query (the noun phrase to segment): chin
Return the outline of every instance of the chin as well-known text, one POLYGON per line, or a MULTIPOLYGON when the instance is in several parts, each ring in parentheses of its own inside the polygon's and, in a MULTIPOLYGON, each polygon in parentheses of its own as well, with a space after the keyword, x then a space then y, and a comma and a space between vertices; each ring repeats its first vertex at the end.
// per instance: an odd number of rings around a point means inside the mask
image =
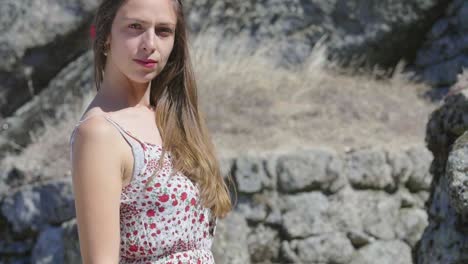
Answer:
POLYGON ((151 72, 153 73, 143 73, 135 74, 128 79, 130 79, 134 82, 139 83, 146 83, 150 81, 156 77, 157 75, 158 74, 151 72))

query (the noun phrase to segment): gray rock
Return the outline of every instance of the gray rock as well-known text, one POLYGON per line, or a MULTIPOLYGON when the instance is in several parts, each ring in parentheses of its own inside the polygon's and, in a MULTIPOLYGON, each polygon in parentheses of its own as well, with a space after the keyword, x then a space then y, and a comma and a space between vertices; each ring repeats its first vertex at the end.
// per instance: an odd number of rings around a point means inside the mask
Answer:
POLYGON ((269 191, 265 190, 265 191, 251 195, 239 195, 236 205, 234 209, 241 214, 247 218, 245 219, 255 222, 260 222, 262 221, 276 225, 280 225, 282 221, 281 211, 286 209, 283 201, 280 197, 276 191, 269 191))
POLYGON ((446 1, 441 0, 395 1, 384 1, 377 4, 372 0, 359 1, 355 0, 308 1, 290 0, 270 0, 261 2, 251 1, 218 1, 208 0, 204 1, 193 0, 184 2, 189 14, 189 24, 193 32, 204 31, 208 28, 216 28, 225 39, 235 38, 244 33, 252 37, 249 45, 253 48, 262 44, 267 41, 275 43, 270 49, 270 56, 275 56, 286 64, 302 62, 311 51, 313 46, 324 36, 328 36, 327 44, 332 56, 344 61, 348 61, 356 57, 362 57, 371 64, 395 65, 400 58, 408 57, 419 48, 420 40, 424 35, 427 27, 433 24, 437 18, 443 14, 446 1))
POLYGON ((232 174, 232 169, 234 165, 235 161, 235 159, 233 158, 221 158, 219 162, 220 166, 220 169, 223 176, 226 180, 228 173, 231 177, 235 177, 232 174))
POLYGON ((67 113, 76 109, 80 109, 84 103, 85 95, 92 91, 93 85, 92 52, 87 52, 65 68, 49 83, 48 87, 44 90, 32 100, 19 108, 12 116, 2 120, 1 127, 2 131, 0 135, 0 160, 7 152, 14 152, 18 150, 18 146, 26 146, 31 142, 30 131, 38 131, 45 126, 43 119, 59 120, 67 117, 67 113), (28 129, 23 128, 28 127, 28 129))
MULTIPOLYGON (((415 250, 416 263, 421 264, 456 263, 466 263, 468 259, 468 231, 466 227, 468 223, 466 204, 464 194, 466 173, 465 169, 465 152, 467 141, 466 131, 468 130, 468 91, 462 90, 461 92, 447 97, 442 105, 432 113, 426 129, 426 142, 434 157, 431 167, 431 172, 433 176, 430 199, 428 203, 428 218, 429 224, 422 235, 419 245, 415 250)), ((460 1, 454 1, 453 6, 457 3, 461 5, 466 2, 460 1)))
POLYGON ((370 236, 364 232, 359 230, 350 230, 347 234, 348 239, 349 239, 354 247, 358 249, 359 248, 368 244, 371 243, 376 240, 374 237, 370 236))
POLYGON ((438 63, 434 63, 426 66, 421 74, 422 79, 429 85, 435 87, 442 87, 454 84, 457 80, 457 74, 461 73, 462 69, 468 66, 468 56, 462 54, 457 56, 448 58, 438 63))
POLYGON ((41 230, 50 224, 58 224, 64 221, 72 219, 75 215, 74 199, 70 180, 65 180, 61 181, 55 181, 36 186, 27 185, 20 190, 6 197, 3 202, 1 207, 2 213, 12 227, 13 232, 18 233, 22 233, 29 230, 36 232, 41 230))
POLYGON ((7 183, 8 179, 8 174, 9 174, 7 170, 4 170, 3 167, 0 171, 0 201, 2 200, 4 196, 8 194, 8 187, 9 187, 7 183))
POLYGON ((63 231, 61 227, 46 227, 40 234, 35 246, 32 252, 32 262, 40 264, 59 264, 63 263, 64 259, 63 231))
POLYGON ((15 241, 10 238, 6 237, 7 235, 3 232, 0 241, 0 255, 27 255, 32 249, 34 245, 34 242, 32 238, 25 239, 21 241, 15 241))
POLYGON ((278 231, 275 230, 262 224, 260 224, 251 231, 247 237, 249 253, 252 261, 256 263, 261 262, 265 263, 266 261, 274 262, 278 260, 280 247, 280 240, 279 236, 278 231))
POLYGON ((396 188, 396 184, 392 175, 392 170, 387 162, 385 150, 374 148, 370 149, 366 149, 354 150, 348 153, 345 158, 345 170, 351 184, 354 188, 363 189, 369 189, 386 190, 390 191, 396 188))
POLYGON ((2 62, 0 66, 0 97, 9 104, 0 103, 0 116, 4 117, 10 115, 17 109, 45 88, 52 77, 60 71, 64 66, 72 61, 90 47, 88 31, 88 26, 98 2, 89 0, 67 0, 63 1, 49 0, 46 5, 40 0, 27 0, 23 1, 5 0, 0 2, 0 29, 2 33, 0 37, 0 58, 2 62))
POLYGON ((303 263, 293 248, 291 248, 290 242, 286 240, 283 240, 281 244, 281 252, 282 258, 284 263, 299 263, 297 264, 303 263))
POLYGON ((249 156, 243 156, 235 159, 235 176, 237 183, 239 192, 246 193, 253 193, 261 191, 265 185, 269 185, 269 178, 264 167, 264 162, 261 158, 249 156))
POLYGON ((359 198, 360 202, 359 207, 363 226, 366 233, 378 238, 387 240, 395 238, 395 232, 394 227, 396 224, 398 217, 398 210, 400 206, 400 202, 396 197, 392 197, 382 193, 371 193, 367 192, 365 193, 361 193, 359 198))
POLYGON ((461 0, 453 0, 448 7, 444 16, 432 26, 432 28, 428 34, 425 42, 422 47, 418 52, 416 57, 414 70, 420 75, 422 80, 439 89, 445 86, 449 86, 455 83, 457 79, 457 74, 461 72, 463 68, 468 67, 468 55, 466 51, 468 47, 468 28, 467 23, 468 11, 468 2, 461 0))
POLYGON ((438 178, 445 174, 446 163, 448 158, 448 154, 451 146, 459 136, 468 130, 468 90, 465 89, 454 95, 447 97, 442 105, 431 114, 426 130, 426 139, 425 139, 428 149, 432 152, 434 159, 430 169, 430 171, 434 178, 434 180, 437 184, 438 178))
POLYGON ((277 191, 264 191, 263 193, 255 195, 257 203, 261 203, 266 205, 266 212, 267 216, 264 220, 264 223, 269 224, 275 226, 280 226, 283 221, 283 216, 282 211, 286 210, 283 199, 280 196, 277 191))
POLYGON ((468 258, 468 236, 462 230, 466 223, 461 222, 457 212, 450 204, 448 194, 446 190, 446 177, 440 179, 439 183, 435 187, 432 201, 429 211, 429 224, 425 230, 421 238, 419 247, 416 248, 417 264, 459 263, 464 263, 468 258))
POLYGON ((7 261, 4 261, 0 260, 0 263, 3 264, 27 264, 31 263, 31 261, 30 257, 12 256, 13 257, 9 257, 7 261))
POLYGON ((421 191, 414 193, 409 192, 406 188, 400 188, 396 194, 400 197, 401 201, 401 207, 404 208, 410 208, 415 207, 425 209, 425 204, 427 201, 429 197, 429 192, 427 191, 421 191))
POLYGON ((426 211, 418 208, 405 208, 400 211, 399 221, 396 229, 397 237, 405 242, 413 248, 420 239, 423 233, 428 224, 428 217, 426 211))
POLYGON ((408 156, 406 152, 400 151, 387 151, 387 161, 391 168, 391 174, 395 181, 396 185, 404 186, 413 170, 412 163, 408 156))
POLYGON ((62 236, 64 253, 63 252, 64 259, 64 263, 71 264, 81 264, 82 262, 80 250, 78 232, 76 218, 69 221, 65 222, 61 225, 63 237, 62 236))
POLYGON ((409 246, 403 242, 396 240, 389 241, 377 241, 362 248, 355 254, 352 258, 351 264, 372 264, 376 263, 383 264, 412 264, 411 250, 409 246))
POLYGON ((407 181, 406 185, 410 191, 415 192, 424 190, 429 191, 432 180, 432 176, 430 173, 430 165, 433 158, 432 154, 425 148, 415 147, 411 148, 406 152, 408 157, 412 164, 412 170, 407 181))
POLYGON ((225 219, 219 219, 216 230, 216 243, 213 243, 212 250, 216 263, 222 263, 237 264, 250 263, 249 250, 248 252, 247 244, 248 227, 245 218, 241 215, 235 212, 231 212, 225 219))
POLYGON ((328 217, 326 221, 332 224, 335 231, 339 231, 344 233, 352 231, 361 233, 364 232, 361 217, 359 200, 357 194, 351 187, 347 187, 338 193, 329 197, 329 204, 326 215, 328 217))
POLYGON ((468 132, 466 132, 458 138, 455 142, 453 146, 452 150, 449 155, 447 163, 447 169, 446 174, 448 186, 449 196, 451 204, 459 214, 464 215, 468 215, 468 145, 468 132))
POLYGON ((312 235, 316 235, 333 231, 333 227, 327 220, 326 215, 329 204, 327 199, 321 192, 311 192, 309 193, 304 193, 293 195, 289 195, 285 196, 285 205, 288 209, 283 215, 283 225, 288 237, 291 238, 304 238, 312 235))
POLYGON ((235 210, 244 216, 246 219, 257 222, 263 221, 266 218, 267 214, 267 205, 264 203, 257 200, 250 196, 243 196, 243 195, 238 197, 238 201, 235 210))
POLYGON ((320 149, 314 149, 310 150, 306 150, 290 154, 286 154, 278 158, 277 163, 277 169, 279 186, 278 187, 280 191, 288 193, 321 189, 331 192, 335 192, 343 186, 346 182, 339 177, 343 177, 343 166, 336 154, 330 150, 320 149))
POLYGON ((377 239, 383 239, 387 240, 395 238, 395 227, 398 221, 399 211, 401 203, 397 196, 393 196, 381 191, 365 190, 367 191, 356 191, 348 190, 330 198, 330 207, 327 214, 327 218, 326 222, 332 223, 336 230, 344 232, 354 231, 355 232, 362 232, 377 239))
POLYGON ((351 243, 344 233, 329 233, 321 235, 309 237, 303 240, 293 240, 289 243, 291 248, 296 252, 299 259, 305 263, 333 263, 342 264, 349 263, 355 251, 351 243))

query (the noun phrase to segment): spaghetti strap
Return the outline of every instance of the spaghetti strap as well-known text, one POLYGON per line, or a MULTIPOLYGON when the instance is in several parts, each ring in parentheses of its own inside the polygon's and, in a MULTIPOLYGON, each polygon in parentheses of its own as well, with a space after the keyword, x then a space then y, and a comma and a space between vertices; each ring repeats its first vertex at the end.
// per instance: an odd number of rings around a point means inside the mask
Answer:
POLYGON ((80 125, 85 121, 90 119, 95 116, 102 116, 110 123, 115 127, 124 138, 127 143, 131 146, 132 154, 134 159, 134 163, 132 171, 132 180, 137 176, 136 174, 142 169, 144 165, 145 153, 143 144, 137 139, 128 134, 125 129, 124 129, 107 115, 103 114, 93 115, 86 118, 78 122, 75 126, 70 137, 70 160, 72 157, 72 152, 71 145, 73 144, 74 136, 75 132, 79 125, 80 125))
POLYGON ((136 141, 142 146, 146 145, 144 144, 146 143, 142 141, 137 138, 131 133, 120 125, 114 120, 107 115, 104 115, 105 119, 107 120, 115 126, 121 133, 125 134, 126 137, 130 136, 131 137, 136 141))

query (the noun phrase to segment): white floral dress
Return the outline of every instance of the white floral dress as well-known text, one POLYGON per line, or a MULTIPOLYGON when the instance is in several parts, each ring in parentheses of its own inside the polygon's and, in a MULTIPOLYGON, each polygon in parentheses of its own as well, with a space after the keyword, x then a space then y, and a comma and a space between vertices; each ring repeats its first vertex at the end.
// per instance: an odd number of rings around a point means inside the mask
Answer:
POLYGON ((134 157, 134 169, 131 182, 122 189, 120 204, 120 232, 121 238, 119 263, 178 264, 206 264, 215 263, 211 249, 218 219, 211 214, 211 209, 201 206, 198 186, 180 172, 169 177, 172 171, 172 160, 171 153, 167 151, 164 159, 163 168, 154 178, 151 184, 145 189, 145 183, 157 166, 157 162, 162 153, 162 146, 141 141, 105 114, 104 117, 115 126, 131 146, 134 157))

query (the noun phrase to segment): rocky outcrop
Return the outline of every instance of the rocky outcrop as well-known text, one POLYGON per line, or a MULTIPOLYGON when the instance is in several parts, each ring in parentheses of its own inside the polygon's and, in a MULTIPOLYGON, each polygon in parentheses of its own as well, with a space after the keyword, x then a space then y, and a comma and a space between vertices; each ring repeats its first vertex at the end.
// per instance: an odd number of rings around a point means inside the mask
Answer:
POLYGON ((11 0, 2 0, 0 4, 0 54, 0 113, 0 119, 12 115, 19 107, 27 102, 44 89, 52 78, 68 64, 84 52, 90 47, 88 40, 88 26, 98 2, 93 0, 55 0, 47 1, 47 5, 42 0, 25 0, 21 1, 11 0))
MULTIPOLYGON (((260 44, 273 43, 269 56, 276 57, 281 64, 298 63, 307 58, 313 47, 322 37, 327 36, 331 57, 346 61, 356 58, 360 58, 369 63, 390 66, 395 65, 402 57, 411 62, 425 33, 442 13, 450 0, 379 1, 377 5, 373 0, 360 1, 338 0, 328 1, 270 0, 259 3, 255 1, 207 1, 191 0, 183 2, 188 16, 188 24, 193 34, 213 28, 221 32, 220 41, 229 37, 234 40, 242 32, 247 34, 253 49, 260 44)), ((0 29, 2 33, 0 40, 0 120, 13 115, 19 108, 48 87, 49 82, 67 65, 76 59, 91 47, 88 32, 90 23, 99 1, 87 0, 48 1, 46 6, 40 0, 26 0, 20 1, 6 0, 0 2, 0 29)))
MULTIPOLYGON (((377 5, 373 0, 359 1, 338 0, 328 1, 268 0, 260 4, 254 1, 206 1, 191 0, 183 2, 188 16, 188 24, 193 35, 207 29, 221 31, 221 40, 236 39, 243 31, 249 38, 252 49, 269 42, 274 44, 269 51, 269 57, 279 59, 279 64, 299 63, 308 57, 314 45, 325 36, 330 50, 330 59, 335 56, 344 61, 359 57, 371 64, 393 65, 403 58, 411 61, 424 35, 438 17, 442 15, 449 0, 380 1, 377 5)), ((30 132, 40 132, 44 125, 43 119, 49 117, 61 119, 59 108, 63 105, 70 105, 70 101, 64 101, 60 98, 69 98, 71 90, 93 90, 89 49, 90 45, 88 31, 92 16, 99 1, 81 0, 49 1, 47 7, 38 0, 17 1, 9 0, 0 2, 1 17, 0 26, 4 33, 0 37, 0 111, 0 160, 6 152, 17 152, 30 143, 30 132)), ((455 1, 452 10, 458 10, 456 22, 463 18, 465 8, 455 8, 460 1, 455 1)), ((78 92, 76 99, 81 100, 78 92)))
POLYGON ((414 69, 420 76, 424 80, 436 89, 431 92, 431 96, 435 98, 439 98, 447 93, 449 89, 457 80, 457 74, 461 73, 463 68, 468 68, 468 2, 463 0, 454 0, 447 9, 443 18, 437 21, 427 35, 424 45, 418 52, 414 65, 414 69))
POLYGON ((429 225, 425 230, 417 250, 417 264, 453 263, 468 263, 468 200, 467 196, 468 168, 468 90, 464 89, 457 93, 446 98, 443 105, 432 114, 427 127, 426 142, 434 157, 431 167, 431 172, 434 176, 428 208, 429 225))
POLYGON ((331 56, 347 62, 353 58, 360 58, 367 63, 394 66, 402 57, 411 62, 426 32, 441 14, 450 1, 446 0, 380 1, 367 0, 363 1, 337 0, 327 1, 271 0, 259 2, 255 1, 217 1, 211 0, 205 1, 191 0, 183 3, 189 8, 189 25, 194 33, 209 28, 216 28, 226 37, 237 38, 240 33, 247 33, 252 39, 252 46, 265 43, 261 41, 273 41, 271 56, 280 55, 281 63, 295 63, 300 62, 307 58, 314 44, 326 34, 328 37, 331 56))
POLYGON ((18 152, 23 147, 27 146, 31 141, 30 135, 31 131, 40 131, 45 125, 45 120, 53 121, 60 120, 67 118, 66 114, 82 107, 85 97, 93 88, 92 52, 88 51, 59 72, 50 82, 48 86, 39 94, 16 110, 13 115, 2 120, 2 132, 0 135, 0 159, 9 152, 18 152))
MULTIPOLYGON (((221 159, 224 171, 234 176, 238 197, 235 209, 228 217, 219 221, 213 251, 218 263, 399 263, 406 264, 413 263, 412 250, 417 244, 428 222, 424 205, 429 195, 431 176, 428 169, 433 156, 422 146, 413 146, 398 150, 387 150, 379 147, 356 149, 341 154, 326 148, 303 149, 293 152, 278 152, 221 159)), ((51 259, 59 263, 79 263, 79 256, 73 199, 70 180, 62 180, 38 184, 33 186, 26 185, 11 193, 5 193, 0 203, 0 262, 20 258, 40 263, 51 263, 46 261, 51 259), (54 240, 53 246, 48 245, 54 240)))

